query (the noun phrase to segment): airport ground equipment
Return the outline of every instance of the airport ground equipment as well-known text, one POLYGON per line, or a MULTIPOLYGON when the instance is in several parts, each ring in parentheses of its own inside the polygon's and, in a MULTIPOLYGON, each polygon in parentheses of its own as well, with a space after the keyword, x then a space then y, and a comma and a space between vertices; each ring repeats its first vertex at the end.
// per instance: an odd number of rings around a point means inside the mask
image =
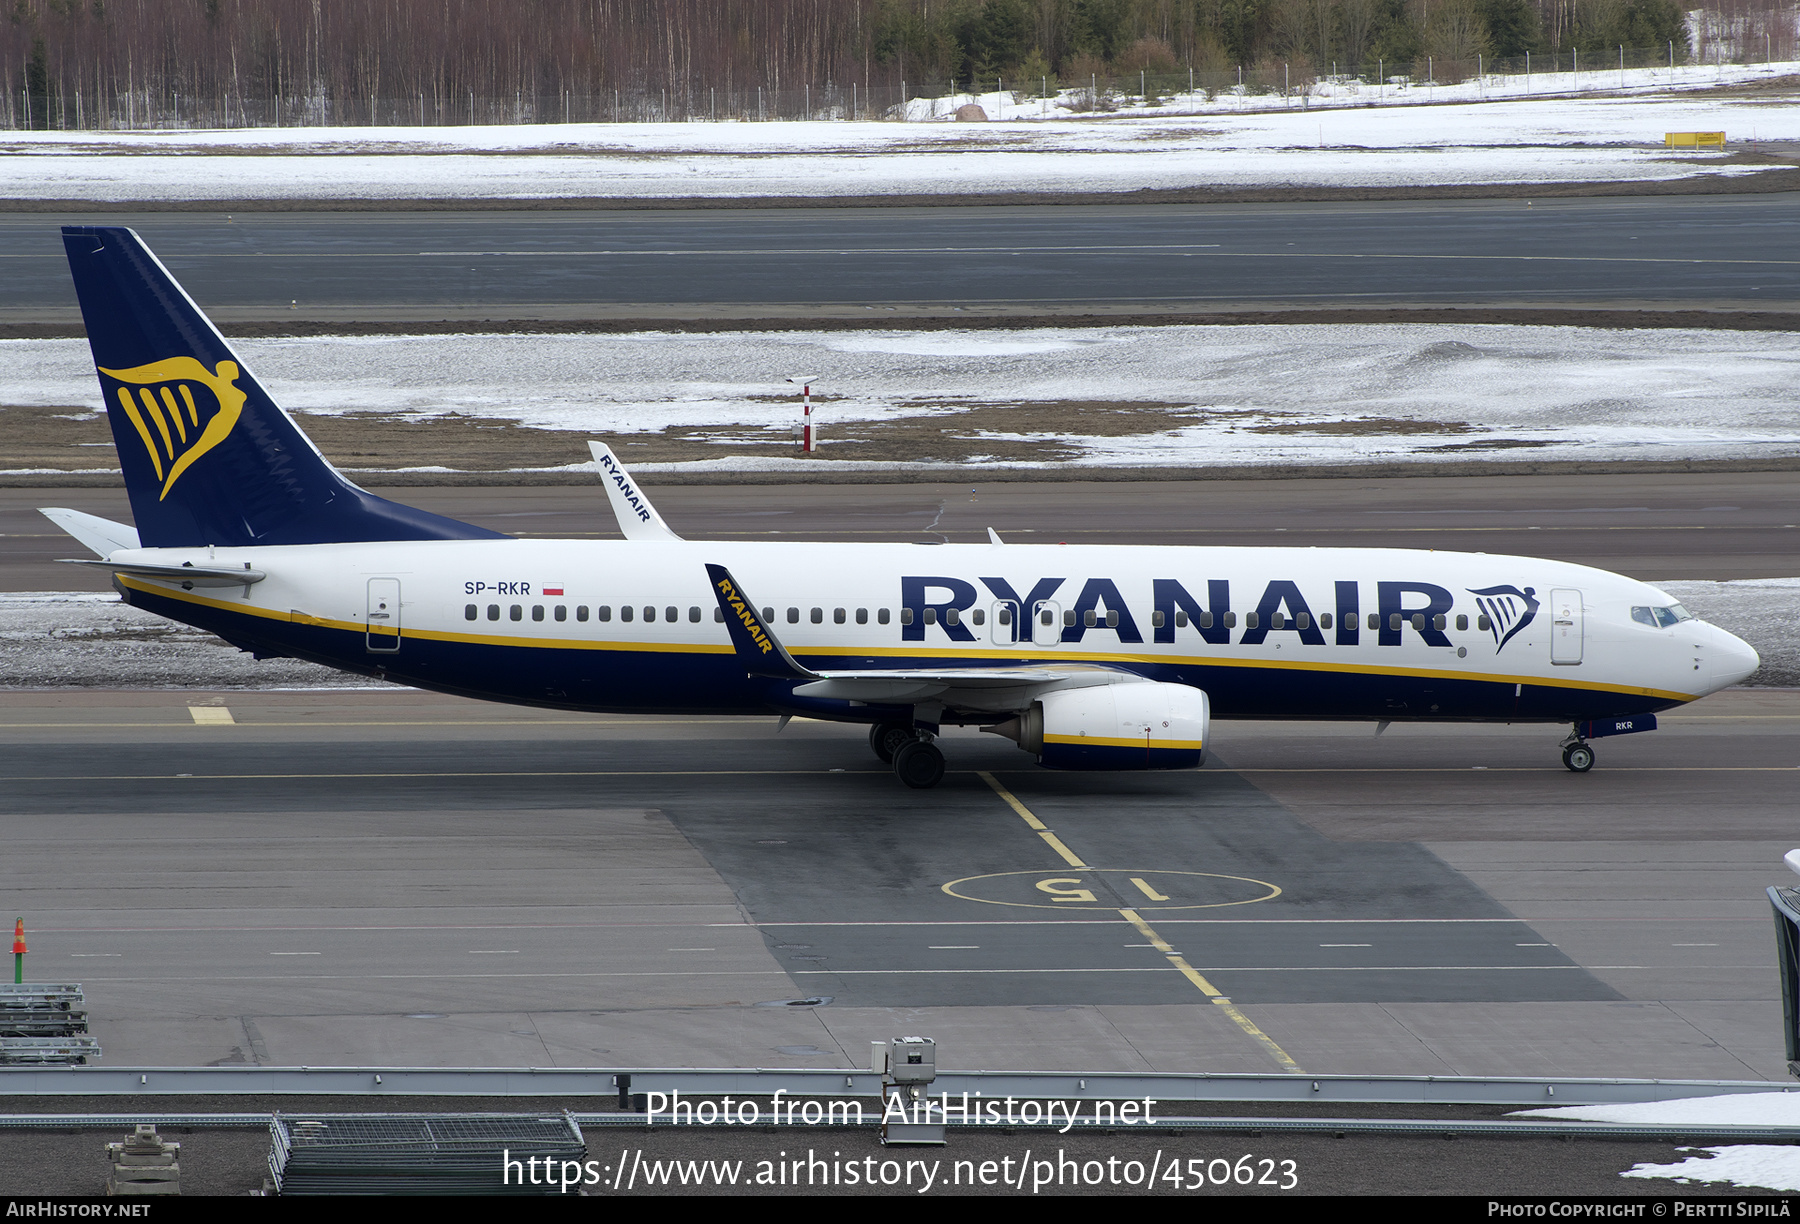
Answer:
POLYGON ((138 1124, 123 1142, 106 1144, 106 1152, 113 1168, 105 1185, 108 1196, 178 1195, 180 1191, 179 1143, 168 1141, 157 1135, 156 1125, 138 1124))
POLYGON ((572 1114, 276 1114, 271 1121, 270 1179, 275 1193, 283 1195, 391 1194, 555 1194, 558 1188, 544 1179, 534 1184, 529 1172, 546 1160, 583 1162, 586 1158, 585 1140, 572 1114))
POLYGON ((88 1016, 80 984, 0 983, 0 1064, 84 1064, 100 1056, 100 1046, 88 1033, 88 1016))
POLYGON ((945 1140, 945 1118, 940 1109, 934 1107, 929 1098, 929 1089, 936 1078, 936 1049, 934 1039, 918 1036, 892 1037, 887 1043, 872 1042, 872 1069, 882 1076, 882 1104, 881 1142, 890 1146, 941 1146, 945 1140))

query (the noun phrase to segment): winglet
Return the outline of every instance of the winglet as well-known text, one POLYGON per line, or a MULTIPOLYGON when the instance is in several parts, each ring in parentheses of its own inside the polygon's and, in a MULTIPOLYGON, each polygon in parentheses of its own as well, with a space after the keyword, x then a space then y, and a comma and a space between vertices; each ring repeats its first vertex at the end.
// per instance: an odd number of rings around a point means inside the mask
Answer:
POLYGON ((629 540, 671 542, 681 540, 667 526, 642 490, 637 487, 610 448, 603 443, 590 440, 589 446, 622 534, 629 540))
POLYGON ((708 563, 706 568, 739 661, 750 675, 786 679, 819 679, 818 675, 795 662, 761 618, 752 604, 725 567, 708 563))

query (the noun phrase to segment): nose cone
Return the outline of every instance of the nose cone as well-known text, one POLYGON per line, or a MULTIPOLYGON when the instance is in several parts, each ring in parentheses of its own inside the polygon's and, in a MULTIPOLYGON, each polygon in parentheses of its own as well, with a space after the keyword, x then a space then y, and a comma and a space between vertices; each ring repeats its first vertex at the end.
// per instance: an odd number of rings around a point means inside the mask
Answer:
POLYGON ((1712 686, 1714 690, 1726 688, 1742 682, 1758 670, 1761 660, 1756 650, 1741 639, 1712 625, 1712 686))

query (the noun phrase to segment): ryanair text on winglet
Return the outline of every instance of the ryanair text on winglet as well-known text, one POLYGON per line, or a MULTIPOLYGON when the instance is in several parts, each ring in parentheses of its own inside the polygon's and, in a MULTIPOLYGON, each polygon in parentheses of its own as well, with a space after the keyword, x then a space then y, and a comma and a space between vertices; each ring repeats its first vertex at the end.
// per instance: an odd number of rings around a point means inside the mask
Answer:
POLYGON ((725 598, 732 606, 734 612, 748 630, 761 651, 765 654, 771 653, 774 646, 762 629, 756 617, 739 594, 729 579, 721 578, 716 585, 725 598))
POLYGON ((613 481, 641 521, 647 523, 651 521, 651 513, 637 493, 623 471, 610 455, 602 455, 600 460, 605 472, 613 481))

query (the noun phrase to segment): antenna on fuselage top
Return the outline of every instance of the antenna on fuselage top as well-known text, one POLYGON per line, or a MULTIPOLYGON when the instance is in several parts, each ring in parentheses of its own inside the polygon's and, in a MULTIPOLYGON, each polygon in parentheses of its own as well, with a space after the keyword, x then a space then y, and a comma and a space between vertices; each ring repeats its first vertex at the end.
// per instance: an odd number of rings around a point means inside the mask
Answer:
POLYGON ((621 532, 630 541, 678 542, 681 538, 669 529, 644 492, 629 475, 622 464, 606 444, 591 440, 589 444, 603 486, 607 494, 621 532))

